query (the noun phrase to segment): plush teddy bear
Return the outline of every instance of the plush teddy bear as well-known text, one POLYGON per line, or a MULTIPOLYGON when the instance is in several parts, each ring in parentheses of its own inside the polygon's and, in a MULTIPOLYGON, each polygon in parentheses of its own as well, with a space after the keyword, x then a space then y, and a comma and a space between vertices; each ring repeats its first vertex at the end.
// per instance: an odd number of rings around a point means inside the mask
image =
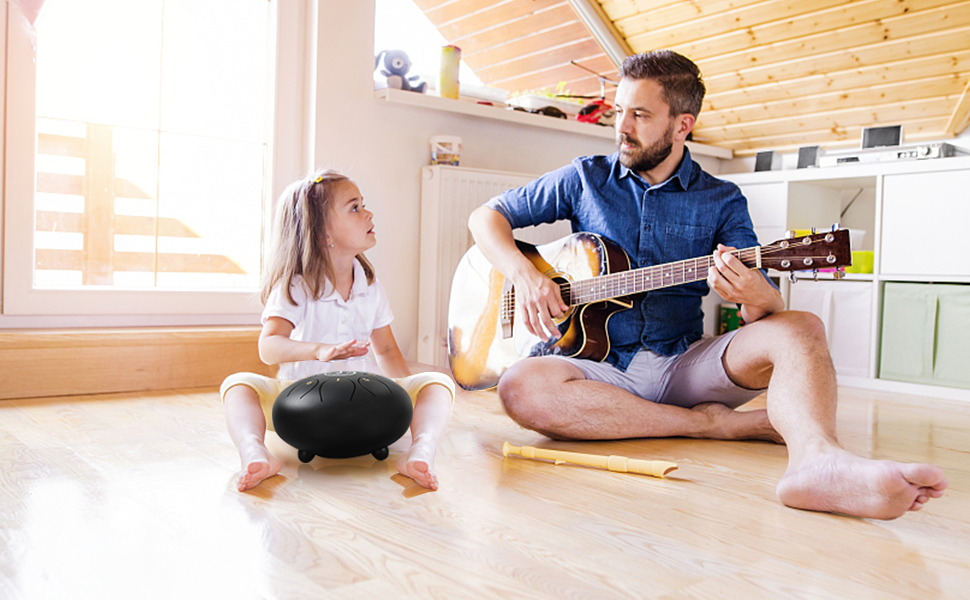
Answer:
POLYGON ((418 79, 417 75, 406 77, 411 67, 411 62, 405 51, 395 50, 383 50, 375 58, 375 69, 379 67, 383 56, 385 68, 380 71, 387 79, 387 87, 420 93, 425 93, 427 86, 426 81, 416 85, 411 84, 418 79))

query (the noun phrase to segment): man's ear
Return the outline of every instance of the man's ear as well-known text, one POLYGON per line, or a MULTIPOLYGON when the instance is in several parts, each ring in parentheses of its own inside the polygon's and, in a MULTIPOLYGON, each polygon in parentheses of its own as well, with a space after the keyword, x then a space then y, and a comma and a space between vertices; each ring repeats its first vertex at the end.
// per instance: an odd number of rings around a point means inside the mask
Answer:
POLYGON ((685 141, 689 133, 691 132, 696 120, 692 114, 688 113, 684 113, 677 116, 675 128, 674 139, 678 141, 685 141))

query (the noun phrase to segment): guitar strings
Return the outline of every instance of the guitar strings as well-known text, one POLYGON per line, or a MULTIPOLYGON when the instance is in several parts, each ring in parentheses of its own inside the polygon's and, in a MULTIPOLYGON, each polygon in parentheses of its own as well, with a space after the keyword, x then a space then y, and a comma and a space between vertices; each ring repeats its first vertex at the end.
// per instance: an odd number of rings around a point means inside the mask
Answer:
MULTIPOLYGON (((713 255, 675 262, 665 265, 657 265, 619 272, 572 282, 566 282, 559 285, 561 295, 569 306, 576 306, 600 299, 607 299, 625 295, 625 288, 621 288, 615 283, 627 284, 629 279, 648 281, 654 276, 660 275, 661 283, 650 289, 660 289, 707 278, 706 276, 688 280, 685 268, 688 263, 694 262, 691 272, 697 268, 699 260, 706 262, 708 269, 713 263, 713 255), (599 293, 609 288, 605 298, 599 293), (671 281, 663 283, 664 273, 671 281), (678 267, 681 280, 677 281, 678 267), (646 273, 651 274, 644 279, 646 273), (591 294, 593 299, 587 299, 591 294)), ((809 245, 800 241, 794 241, 785 246, 778 244, 771 244, 760 247, 762 256, 809 245)), ((504 293, 501 310, 506 319, 514 312, 516 304, 514 290, 504 293)), ((738 250, 730 253, 741 260, 757 258, 759 247, 738 250)), ((798 256, 798 259, 826 260, 827 256, 813 256, 798 256)))

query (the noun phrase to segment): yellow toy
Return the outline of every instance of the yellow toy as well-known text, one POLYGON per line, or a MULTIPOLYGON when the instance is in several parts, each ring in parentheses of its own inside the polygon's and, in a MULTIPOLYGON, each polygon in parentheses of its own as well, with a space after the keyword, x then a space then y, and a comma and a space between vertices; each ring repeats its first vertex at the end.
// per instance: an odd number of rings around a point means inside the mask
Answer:
POLYGON ((542 449, 529 446, 517 447, 510 444, 506 441, 503 445, 503 456, 507 457, 511 454, 516 454, 525 458, 551 460, 556 464, 569 463, 608 469, 615 472, 629 472, 663 478, 668 474, 678 469, 678 465, 672 462, 635 459, 614 455, 608 456, 542 449))

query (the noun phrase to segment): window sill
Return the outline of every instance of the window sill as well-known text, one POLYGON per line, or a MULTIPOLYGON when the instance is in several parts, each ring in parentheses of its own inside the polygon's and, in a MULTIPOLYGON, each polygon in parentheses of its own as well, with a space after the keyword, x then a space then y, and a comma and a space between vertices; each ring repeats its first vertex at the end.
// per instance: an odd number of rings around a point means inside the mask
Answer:
MULTIPOLYGON (((376 99, 392 103, 457 113, 477 117, 503 121, 608 139, 614 139, 614 128, 591 124, 569 119, 561 119, 542 115, 510 110, 463 100, 456 100, 394 89, 385 88, 374 91, 376 99)), ((734 153, 730 150, 687 141, 687 146, 693 154, 725 159, 732 159, 734 153)))

